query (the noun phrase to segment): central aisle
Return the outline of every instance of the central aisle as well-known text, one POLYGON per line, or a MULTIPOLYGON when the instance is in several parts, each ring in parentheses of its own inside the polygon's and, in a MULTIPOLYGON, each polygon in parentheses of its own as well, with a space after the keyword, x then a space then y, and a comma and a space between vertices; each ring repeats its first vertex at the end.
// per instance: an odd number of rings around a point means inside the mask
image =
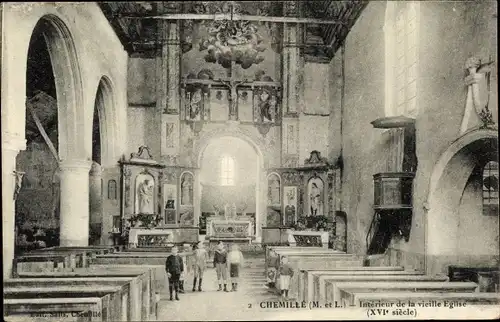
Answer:
POLYGON ((293 313, 296 309, 264 309, 260 308, 260 303, 267 301, 275 301, 279 300, 279 295, 271 292, 265 287, 266 279, 264 273, 264 258, 251 258, 247 260, 238 285, 238 292, 231 292, 217 291, 218 286, 215 269, 211 267, 205 273, 203 283, 203 292, 192 292, 192 277, 184 282, 186 293, 180 295, 180 301, 169 301, 169 294, 161 294, 162 299, 158 305, 158 321, 185 321, 208 320, 225 320, 229 321, 240 320, 263 320, 267 317, 276 319, 276 314, 283 310, 283 319, 293 313))

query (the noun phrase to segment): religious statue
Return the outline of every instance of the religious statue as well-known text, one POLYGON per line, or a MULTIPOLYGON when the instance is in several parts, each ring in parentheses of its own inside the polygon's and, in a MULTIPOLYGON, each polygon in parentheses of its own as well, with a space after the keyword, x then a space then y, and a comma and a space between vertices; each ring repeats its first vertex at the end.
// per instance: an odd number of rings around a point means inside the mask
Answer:
POLYGON ((285 193, 287 198, 285 209, 285 220, 287 225, 293 224, 295 222, 296 204, 296 187, 285 187, 285 193))
POLYGON ((490 61, 485 63, 475 57, 471 57, 466 62, 465 67, 468 74, 465 79, 467 87, 467 95, 465 111, 461 126, 461 133, 465 133, 468 128, 470 118, 474 112, 483 124, 483 126, 489 126, 494 124, 489 106, 491 87, 491 73, 493 62, 490 58, 490 61))
POLYGON ((280 183, 279 179, 276 175, 272 175, 269 180, 269 185, 268 190, 269 188, 268 197, 268 201, 269 205, 279 205, 281 204, 280 191, 280 183))
POLYGON ((312 182, 310 190, 310 208, 311 212, 310 215, 313 216, 318 216, 322 215, 322 191, 318 186, 317 182, 312 182))
POLYGON ((191 97, 189 107, 189 118, 192 120, 199 120, 200 118, 200 113, 202 109, 203 99, 203 93, 201 88, 197 88, 191 95, 191 97))
POLYGON ((153 197, 154 183, 149 179, 145 179, 139 186, 138 192, 139 198, 139 213, 144 214, 153 214, 154 212, 153 197))
POLYGON ((261 119, 259 120, 262 122, 271 122, 273 121, 273 117, 271 111, 271 94, 268 90, 264 88, 261 92, 259 96, 259 107, 261 119))
POLYGON ((187 174, 184 174, 182 179, 181 182, 181 204, 184 205, 192 205, 193 201, 192 199, 193 193, 193 179, 191 174, 185 173, 187 174))

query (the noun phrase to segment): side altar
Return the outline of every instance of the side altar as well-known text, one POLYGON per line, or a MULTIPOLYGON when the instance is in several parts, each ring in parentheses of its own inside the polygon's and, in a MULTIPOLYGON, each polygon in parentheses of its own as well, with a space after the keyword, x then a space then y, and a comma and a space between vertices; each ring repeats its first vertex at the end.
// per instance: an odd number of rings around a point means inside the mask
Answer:
POLYGON ((194 214, 194 190, 196 169, 161 164, 154 160, 147 146, 141 146, 137 153, 132 153, 129 160, 120 160, 122 182, 121 193, 123 194, 120 220, 114 220, 116 228, 120 228, 122 234, 128 242, 128 247, 164 247, 173 245, 192 244, 198 242, 199 236, 198 219, 194 214))

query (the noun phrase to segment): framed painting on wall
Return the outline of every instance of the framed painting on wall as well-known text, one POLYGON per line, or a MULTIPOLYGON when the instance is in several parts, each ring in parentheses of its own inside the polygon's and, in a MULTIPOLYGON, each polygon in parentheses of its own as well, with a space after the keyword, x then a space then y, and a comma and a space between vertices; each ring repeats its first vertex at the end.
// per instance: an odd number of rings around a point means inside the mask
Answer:
POLYGON ((164 184, 164 198, 165 220, 165 224, 176 224, 177 220, 176 221, 177 203, 177 186, 174 184, 164 184))

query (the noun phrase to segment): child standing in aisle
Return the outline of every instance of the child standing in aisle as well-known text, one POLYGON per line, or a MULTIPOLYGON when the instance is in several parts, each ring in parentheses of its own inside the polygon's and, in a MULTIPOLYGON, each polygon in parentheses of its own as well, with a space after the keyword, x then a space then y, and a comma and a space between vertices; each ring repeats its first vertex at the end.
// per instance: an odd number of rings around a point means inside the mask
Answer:
POLYGON ((243 255, 241 251, 239 249, 238 245, 234 244, 233 244, 227 258, 228 259, 232 289, 231 291, 237 291, 237 287, 240 273, 243 262, 243 255))
POLYGON ((288 258, 283 256, 282 261, 282 265, 281 265, 279 273, 280 273, 279 279, 281 292, 281 296, 286 300, 288 300, 288 293, 289 289, 290 281, 294 274, 294 272, 290 265, 288 263, 288 258))

